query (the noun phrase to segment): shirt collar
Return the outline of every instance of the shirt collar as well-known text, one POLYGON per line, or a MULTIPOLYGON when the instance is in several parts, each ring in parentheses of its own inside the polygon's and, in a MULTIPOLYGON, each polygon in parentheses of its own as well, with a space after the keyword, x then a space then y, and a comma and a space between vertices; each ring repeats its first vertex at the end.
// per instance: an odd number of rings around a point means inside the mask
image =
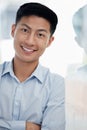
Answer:
POLYGON ((13 63, 11 62, 4 62, 3 67, 2 75, 3 75, 7 73, 13 74, 13 63))
MULTIPOLYGON (((43 83, 47 74, 47 72, 50 70, 48 68, 44 67, 40 64, 39 63, 37 67, 30 77, 35 77, 42 83, 43 83)), ((5 62, 3 66, 4 68, 2 72, 2 76, 3 75, 7 73, 9 73, 13 76, 14 76, 13 67, 13 61, 9 62, 5 62)))
POLYGON ((40 64, 38 64, 37 68, 35 70, 32 75, 33 76, 34 76, 42 83, 43 83, 47 74, 47 72, 50 70, 48 68, 44 67, 40 64))

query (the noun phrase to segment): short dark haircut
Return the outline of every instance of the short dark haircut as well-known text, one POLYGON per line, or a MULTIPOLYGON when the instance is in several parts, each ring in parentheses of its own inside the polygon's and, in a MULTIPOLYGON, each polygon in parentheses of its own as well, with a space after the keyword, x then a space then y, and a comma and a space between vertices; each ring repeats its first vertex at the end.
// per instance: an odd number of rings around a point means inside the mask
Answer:
POLYGON ((44 18, 49 21, 50 25, 51 25, 50 28, 51 35, 55 32, 58 21, 58 17, 57 17, 56 13, 49 8, 44 5, 43 5, 39 3, 33 2, 29 2, 31 3, 26 3, 20 6, 20 7, 17 12, 16 17, 16 21, 15 22, 16 24, 20 21, 23 16, 35 15, 40 17, 44 18))

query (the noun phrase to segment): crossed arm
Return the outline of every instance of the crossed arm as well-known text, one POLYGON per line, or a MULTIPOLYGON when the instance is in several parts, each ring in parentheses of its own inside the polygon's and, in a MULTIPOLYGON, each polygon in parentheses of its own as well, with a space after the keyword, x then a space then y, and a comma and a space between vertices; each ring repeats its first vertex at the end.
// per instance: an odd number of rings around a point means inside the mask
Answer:
POLYGON ((26 122, 26 130, 41 130, 41 126, 30 122, 26 122))
MULTIPOLYGON (((47 129, 54 130, 65 130, 65 114, 64 99, 65 99, 64 90, 63 82, 60 82, 61 83, 59 84, 59 82, 59 81, 56 80, 56 84, 58 84, 61 87, 57 87, 57 85, 55 87, 55 89, 51 91, 51 92, 48 103, 47 102, 47 106, 43 114, 43 119, 41 120, 42 122, 41 126, 33 123, 31 122, 26 121, 22 120, 12 120, 8 121, 8 119, 4 119, 3 116, 4 115, 0 116, 0 130, 49 130, 47 129)), ((1 112, 0 114, 1 115, 1 112)))
POLYGON ((31 122, 21 121, 9 121, 1 119, 0 120, 0 130, 41 130, 41 126, 31 122))

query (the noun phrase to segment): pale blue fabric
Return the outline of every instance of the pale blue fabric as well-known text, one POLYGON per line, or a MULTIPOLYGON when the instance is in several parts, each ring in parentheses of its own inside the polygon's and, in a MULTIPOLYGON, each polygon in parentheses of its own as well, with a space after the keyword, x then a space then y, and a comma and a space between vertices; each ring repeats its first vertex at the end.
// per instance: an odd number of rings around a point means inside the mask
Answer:
POLYGON ((42 127, 41 130, 65 130, 65 108, 64 104, 65 100, 65 89, 64 78, 59 75, 51 73, 48 68, 46 68, 42 66, 39 64, 36 69, 29 78, 25 81, 21 83, 14 74, 13 71, 12 62, 5 62, 1 65, 0 66, 0 130, 25 130, 26 121, 30 121, 37 124, 41 124, 42 127))

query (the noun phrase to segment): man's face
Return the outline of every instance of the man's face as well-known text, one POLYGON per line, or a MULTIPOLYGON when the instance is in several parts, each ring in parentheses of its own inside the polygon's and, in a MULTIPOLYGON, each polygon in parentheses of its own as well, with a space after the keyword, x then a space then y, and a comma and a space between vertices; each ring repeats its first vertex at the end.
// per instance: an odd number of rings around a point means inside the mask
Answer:
POLYGON ((54 38, 50 36, 50 24, 46 19, 36 16, 33 15, 31 16, 22 17, 20 21, 16 24, 18 25, 13 25, 12 27, 12 31, 11 33, 14 39, 14 44, 15 54, 15 58, 16 58, 24 62, 36 62, 38 61, 40 56, 42 55, 46 48, 50 45, 54 38))

